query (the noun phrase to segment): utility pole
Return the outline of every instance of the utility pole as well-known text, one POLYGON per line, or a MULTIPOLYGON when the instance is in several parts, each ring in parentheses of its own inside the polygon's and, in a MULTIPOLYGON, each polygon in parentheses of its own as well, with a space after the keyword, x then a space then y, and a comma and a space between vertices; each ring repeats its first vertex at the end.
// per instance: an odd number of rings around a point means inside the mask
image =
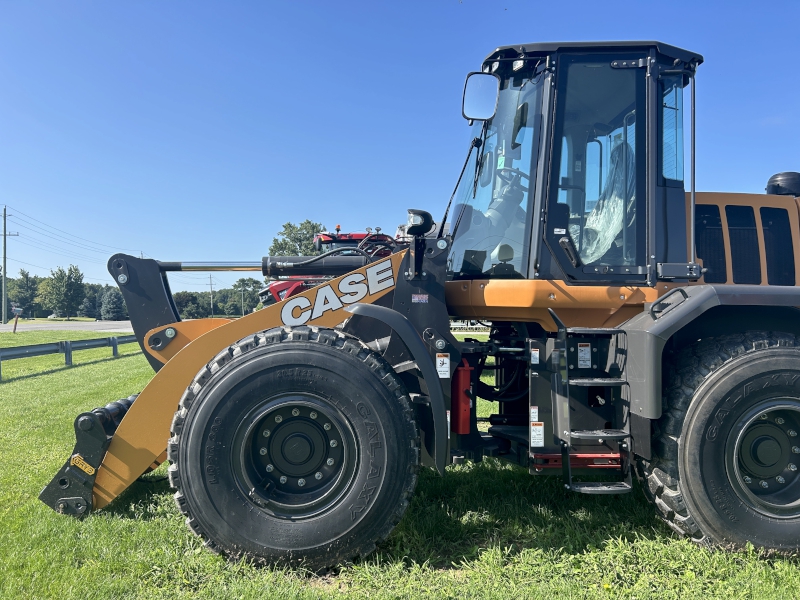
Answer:
POLYGON ((243 284, 241 289, 242 299, 242 316, 245 316, 244 307, 244 286, 243 284))
POLYGON ((7 307, 7 237, 12 236, 18 236, 18 233, 11 233, 7 232, 6 222, 7 218, 7 208, 4 204, 3 213, 3 249, 2 272, 2 324, 6 324, 8 322, 7 307))
POLYGON ((210 296, 211 318, 215 317, 214 316, 213 309, 213 289, 212 276, 213 275, 209 274, 210 296))

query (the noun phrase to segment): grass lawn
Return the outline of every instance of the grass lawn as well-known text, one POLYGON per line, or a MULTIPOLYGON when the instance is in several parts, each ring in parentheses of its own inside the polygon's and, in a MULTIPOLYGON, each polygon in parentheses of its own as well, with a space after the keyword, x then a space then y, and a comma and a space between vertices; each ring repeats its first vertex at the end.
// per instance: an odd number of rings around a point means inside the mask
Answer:
MULTIPOLYGON (((124 345, 119 359, 111 359, 109 348, 74 353, 74 367, 65 369, 60 356, 4 362, 0 396, 0 543, 0 598, 303 598, 354 597, 387 598, 423 597, 470 598, 800 598, 800 559, 764 558, 753 551, 735 554, 703 549, 674 536, 656 518, 640 490, 625 496, 588 497, 563 492, 559 479, 532 478, 525 470, 493 461, 449 468, 445 479, 425 470, 406 516, 377 554, 326 577, 313 577, 301 572, 256 568, 244 563, 231 563, 204 550, 198 538, 190 533, 174 505, 167 482, 160 480, 165 467, 147 476, 109 506, 81 521, 55 514, 36 499, 39 492, 65 460, 73 445, 72 421, 78 413, 141 390, 153 374, 136 345, 124 345)), ((92 336, 88 332, 29 332, 27 343, 92 336)), ((9 345, 12 334, 0 334, 0 347, 9 345)))

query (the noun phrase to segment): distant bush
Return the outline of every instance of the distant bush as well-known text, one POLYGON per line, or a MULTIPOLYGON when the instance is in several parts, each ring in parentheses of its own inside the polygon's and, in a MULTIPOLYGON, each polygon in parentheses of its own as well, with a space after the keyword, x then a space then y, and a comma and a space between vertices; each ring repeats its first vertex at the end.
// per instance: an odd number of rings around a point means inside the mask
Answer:
POLYGON ((116 321, 125 319, 127 311, 124 304, 124 300, 120 291, 115 288, 109 288, 105 293, 102 301, 101 316, 102 320, 116 321))
POLYGON ((83 301, 79 308, 77 312, 77 317, 92 318, 96 318, 97 314, 96 313, 95 302, 94 298, 86 297, 83 301))

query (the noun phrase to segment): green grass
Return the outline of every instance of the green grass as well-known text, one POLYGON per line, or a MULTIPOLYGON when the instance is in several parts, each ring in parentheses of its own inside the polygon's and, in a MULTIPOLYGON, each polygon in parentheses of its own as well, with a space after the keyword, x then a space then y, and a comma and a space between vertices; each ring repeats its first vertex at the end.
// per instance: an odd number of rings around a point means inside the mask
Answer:
MULTIPOLYGON (((153 374, 141 354, 128 344, 119 359, 109 359, 109 348, 75 353, 74 368, 53 367, 47 356, 4 363, 4 380, 0 385, 0 579, 0 598, 329 598, 333 597, 406 598, 433 597, 454 598, 800 598, 800 560, 761 557, 754 551, 733 554, 699 548, 672 535, 656 518, 640 490, 618 497, 587 497, 564 493, 558 480, 530 477, 525 470, 492 461, 449 468, 445 479, 424 470, 407 515, 375 555, 326 577, 229 562, 204 550, 199 539, 189 532, 172 501, 167 482, 159 481, 163 468, 138 483, 106 509, 80 521, 56 514, 36 500, 39 492, 68 456, 73 444, 72 422, 77 413, 141 390, 153 374)), ((62 339, 90 337, 85 332, 31 332, 28 344, 48 340, 51 333, 62 339)), ((8 344, 8 334, 0 334, 0 346, 8 344)))

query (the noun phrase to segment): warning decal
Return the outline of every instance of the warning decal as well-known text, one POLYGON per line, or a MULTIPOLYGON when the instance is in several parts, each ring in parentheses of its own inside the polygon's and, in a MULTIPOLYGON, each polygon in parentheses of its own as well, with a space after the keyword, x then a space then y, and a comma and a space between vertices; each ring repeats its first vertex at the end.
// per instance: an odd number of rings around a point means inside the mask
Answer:
POLYGON ((538 406, 532 406, 530 409, 530 447, 544 447, 544 423, 538 421, 538 406))
POLYGON ((436 353, 436 367, 439 378, 450 378, 450 357, 449 353, 436 353))
POLYGON ((587 368, 587 369, 592 367, 591 356, 592 351, 590 343, 578 343, 578 368, 587 368))

